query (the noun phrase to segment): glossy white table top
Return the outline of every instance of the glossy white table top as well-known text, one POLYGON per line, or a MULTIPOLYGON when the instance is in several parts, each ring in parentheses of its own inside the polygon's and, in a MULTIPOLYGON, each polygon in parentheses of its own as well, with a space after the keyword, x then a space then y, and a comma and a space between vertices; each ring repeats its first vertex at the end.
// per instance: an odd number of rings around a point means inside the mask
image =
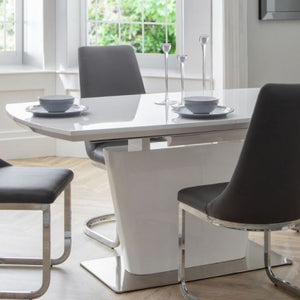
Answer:
MULTIPOLYGON (((220 99, 219 105, 228 106, 234 108, 234 112, 230 114, 225 118, 219 119, 202 120, 186 119, 179 117, 171 107, 167 107, 154 104, 155 101, 163 99, 164 94, 151 94, 95 98, 81 99, 79 103, 89 107, 88 111, 83 115, 77 117, 65 118, 41 118, 35 117, 30 113, 25 111, 26 107, 37 103, 29 103, 7 104, 6 109, 10 117, 18 123, 28 126, 32 131, 53 137, 72 141, 89 140, 103 140, 129 138, 136 138, 158 136, 169 136, 181 134, 207 132, 205 131, 224 130, 242 128, 246 128, 249 123, 259 90, 257 89, 239 89, 235 90, 226 90, 212 93, 220 99)), ((169 95, 171 99, 180 99, 180 93, 173 93, 169 95)), ((201 95, 201 92, 192 92, 187 95, 201 95)))

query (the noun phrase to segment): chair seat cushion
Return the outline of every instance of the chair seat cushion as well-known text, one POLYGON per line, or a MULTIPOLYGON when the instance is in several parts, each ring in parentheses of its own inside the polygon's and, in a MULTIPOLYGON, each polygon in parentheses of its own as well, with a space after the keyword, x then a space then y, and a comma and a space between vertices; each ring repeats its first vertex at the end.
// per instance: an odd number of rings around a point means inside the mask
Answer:
POLYGON ((8 166, 0 168, 0 203, 27 203, 48 204, 53 203, 58 196, 73 179, 73 174, 72 170, 52 168, 35 168, 23 167, 8 166))
MULTIPOLYGON (((85 144, 87 153, 90 159, 99 163, 105 164, 104 152, 104 148, 109 147, 127 146, 128 144, 128 140, 117 140, 119 141, 101 142, 86 142, 85 144)), ((167 141, 162 137, 159 137, 155 138, 151 138, 151 142, 162 142, 167 141)))
POLYGON ((207 208, 208 203, 214 199, 221 194, 228 184, 229 183, 217 183, 219 184, 215 184, 200 186, 191 187, 180 190, 178 194, 178 198, 179 202, 181 202, 190 206, 206 214, 207 214, 206 208, 207 208))
POLYGON ((124 146, 128 145, 128 141, 126 140, 118 140, 120 141, 102 142, 86 142, 85 144, 87 153, 90 159, 99 163, 105 164, 104 152, 104 148, 109 147, 120 146, 124 146))

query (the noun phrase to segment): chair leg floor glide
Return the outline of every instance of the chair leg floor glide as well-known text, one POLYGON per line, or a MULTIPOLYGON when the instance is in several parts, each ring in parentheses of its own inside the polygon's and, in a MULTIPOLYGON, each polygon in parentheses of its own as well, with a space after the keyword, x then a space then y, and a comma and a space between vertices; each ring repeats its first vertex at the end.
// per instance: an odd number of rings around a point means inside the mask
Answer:
POLYGON ((92 230, 93 227, 104 223, 110 222, 114 222, 116 221, 115 214, 106 214, 108 215, 103 215, 96 217, 93 218, 87 221, 84 228, 84 233, 91 238, 113 249, 119 246, 120 244, 119 237, 117 232, 116 230, 116 235, 114 240, 111 239, 99 233, 94 230, 92 230))
POLYGON ((64 249, 63 253, 59 258, 51 259, 51 219, 50 204, 33 204, 27 203, 23 204, 15 203, 4 203, 0 204, 0 210, 38 210, 42 211, 43 217, 43 251, 42 258, 20 258, 10 257, 0 258, 0 265, 27 265, 29 266, 38 265, 42 266, 42 283, 39 289, 35 291, 0 291, 0 299, 34 299, 42 296, 48 289, 50 282, 50 277, 51 267, 54 265, 61 264, 69 257, 71 249, 71 214, 70 185, 68 185, 65 190, 64 195, 64 249))

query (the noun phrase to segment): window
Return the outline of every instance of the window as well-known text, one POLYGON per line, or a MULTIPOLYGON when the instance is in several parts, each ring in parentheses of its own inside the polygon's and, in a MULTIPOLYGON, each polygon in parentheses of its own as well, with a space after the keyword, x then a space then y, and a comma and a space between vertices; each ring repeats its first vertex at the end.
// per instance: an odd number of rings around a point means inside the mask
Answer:
POLYGON ((0 0, 0 63, 5 63, 9 64, 14 63, 21 63, 22 43, 22 0, 0 0))
POLYGON ((155 54, 162 53, 161 46, 163 42, 168 41, 172 46, 170 53, 176 53, 176 0, 86 0, 86 45, 93 45, 131 44, 135 48, 137 53, 155 54))
MULTIPOLYGON (((211 7, 214 0, 191 0, 187 1, 181 0, 79 0, 77 1, 68 1, 73 4, 68 8, 72 21, 68 27, 68 37, 71 37, 70 32, 74 32, 72 40, 73 44, 69 46, 72 54, 67 57, 73 57, 71 66, 77 66, 77 55, 76 51, 78 46, 94 45, 130 44, 136 49, 138 62, 143 75, 149 77, 156 76, 160 77, 164 76, 164 61, 160 45, 166 41, 166 28, 168 40, 172 46, 169 58, 169 62, 170 76, 176 77, 180 75, 179 64, 176 54, 180 54, 184 51, 188 58, 185 64, 185 71, 186 77, 195 78, 200 78, 202 66, 201 59, 201 47, 199 43, 199 34, 210 34, 212 28, 211 21, 212 12, 211 7), (75 18, 80 15, 80 22, 75 18), (74 6, 78 7, 77 11, 74 6), (79 35, 76 34, 80 31, 79 35)), ((207 70, 211 64, 211 48, 209 44, 207 51, 207 70)))

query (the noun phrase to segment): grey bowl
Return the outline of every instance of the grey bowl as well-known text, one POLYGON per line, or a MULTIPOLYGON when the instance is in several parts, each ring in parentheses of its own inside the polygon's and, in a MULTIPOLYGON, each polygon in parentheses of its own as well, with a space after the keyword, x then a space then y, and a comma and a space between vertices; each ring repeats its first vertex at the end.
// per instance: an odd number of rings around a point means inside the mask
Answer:
POLYGON ((219 101, 220 100, 216 98, 211 96, 193 96, 189 97, 184 97, 185 102, 185 106, 192 112, 196 114, 207 114, 211 112, 217 107, 219 101))
POLYGON ((66 111, 73 105, 74 101, 74 97, 66 95, 49 95, 47 96, 43 96, 39 97, 39 101, 41 106, 47 111, 52 113, 59 112, 64 112, 66 111))

